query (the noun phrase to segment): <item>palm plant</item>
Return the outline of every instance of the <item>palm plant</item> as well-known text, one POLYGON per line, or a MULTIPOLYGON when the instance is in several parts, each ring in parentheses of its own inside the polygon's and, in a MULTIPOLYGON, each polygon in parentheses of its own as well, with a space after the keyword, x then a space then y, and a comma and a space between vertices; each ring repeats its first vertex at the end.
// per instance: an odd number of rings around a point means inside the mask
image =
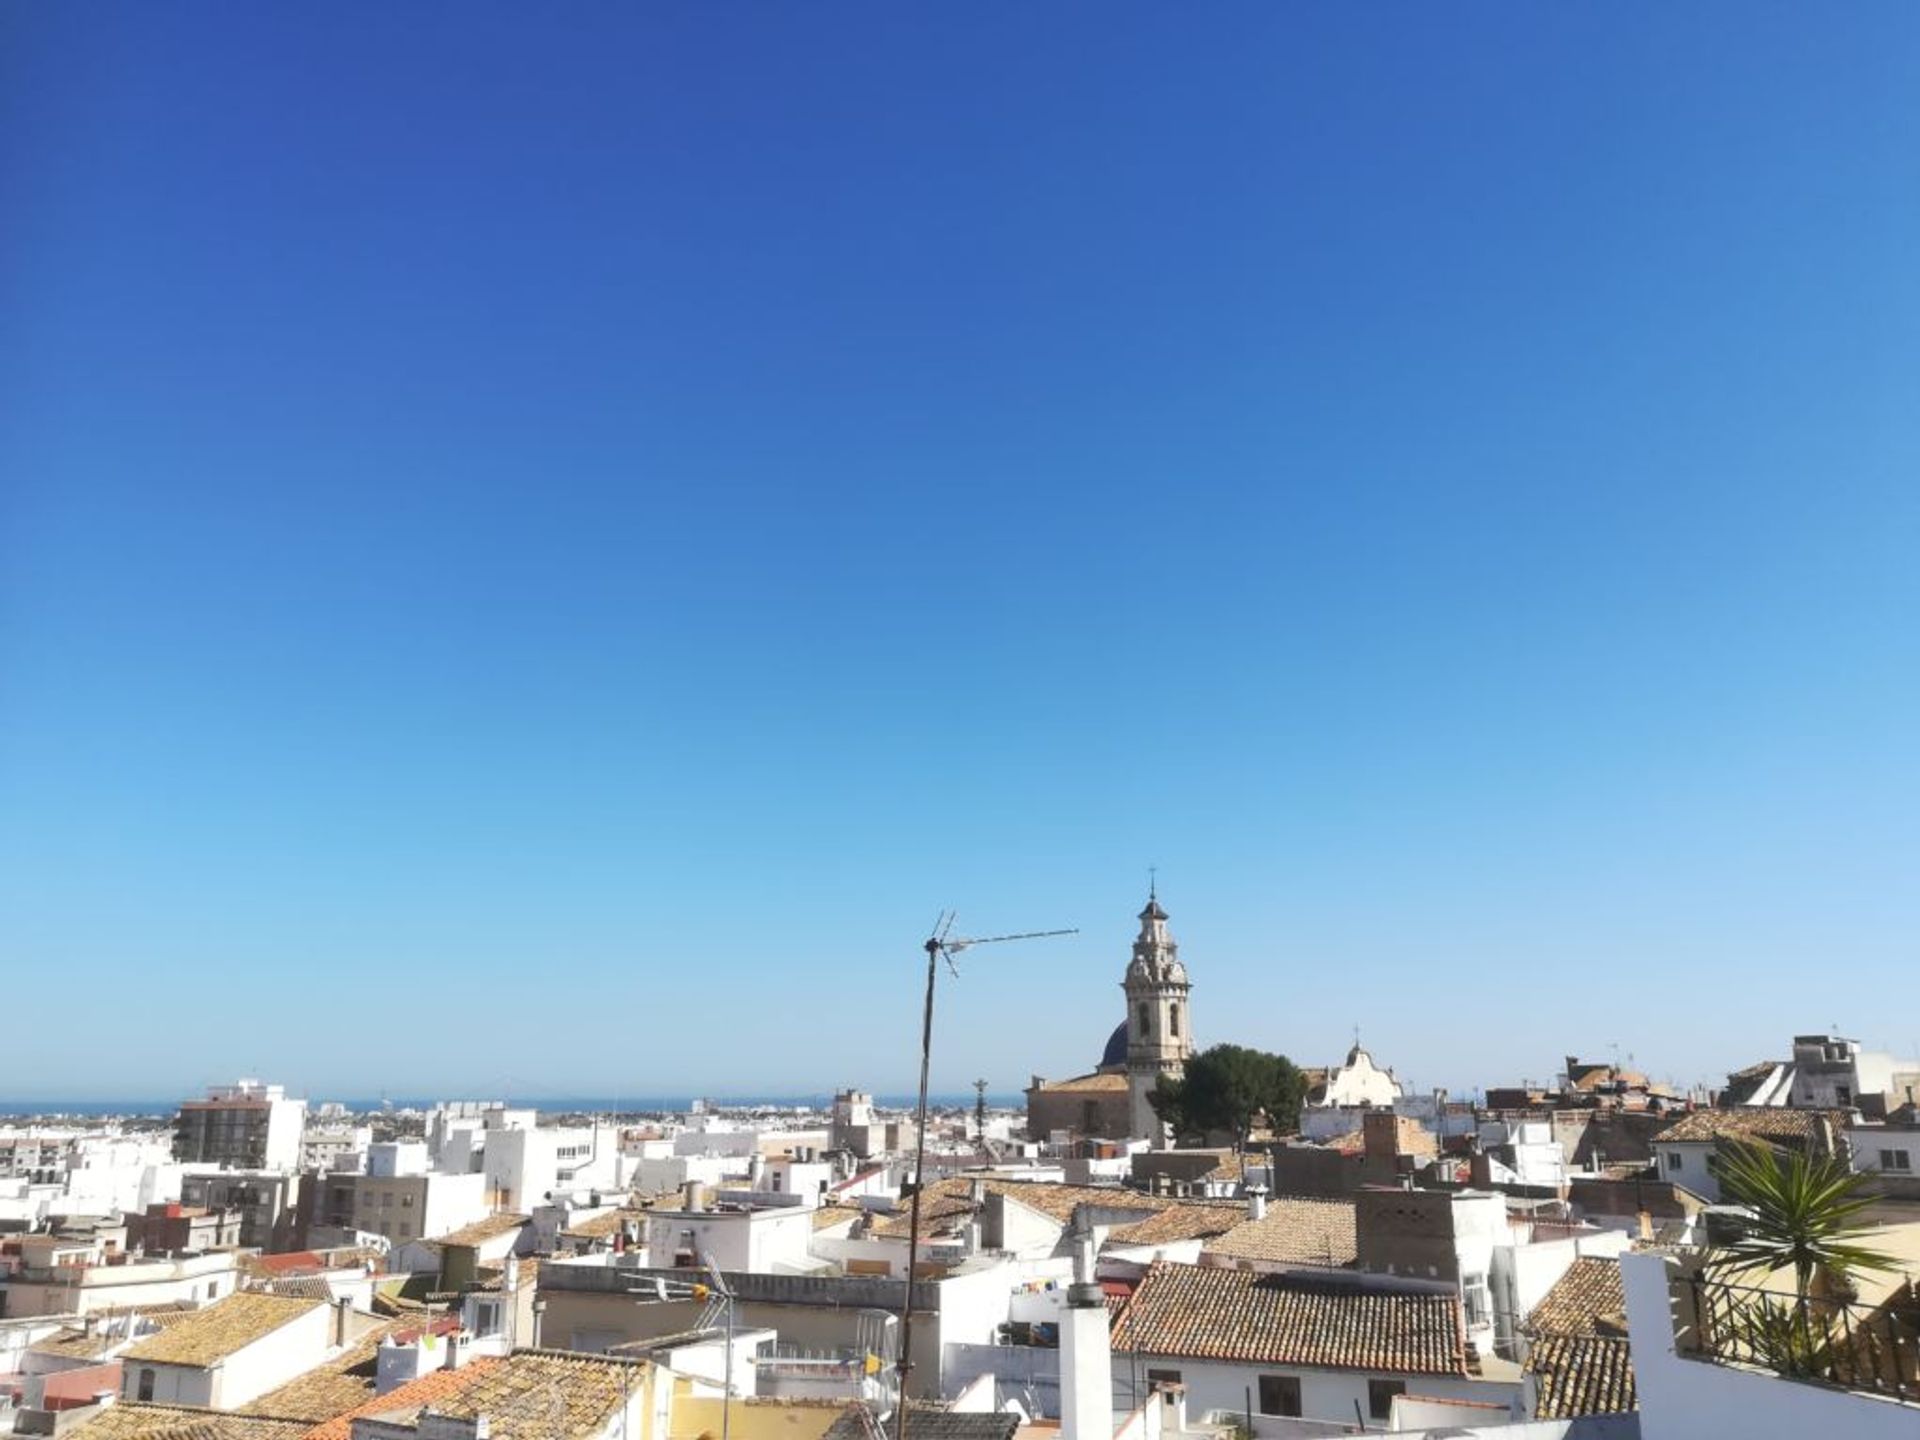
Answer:
POLYGON ((1804 1303, 1792 1304, 1771 1300, 1763 1294, 1736 1308, 1730 1319, 1730 1339, 1741 1357, 1789 1377, 1824 1378, 1832 1373, 1839 1353, 1827 1326, 1813 1324, 1804 1303))
POLYGON ((1868 1233, 1856 1224, 1873 1200, 1862 1192, 1864 1180, 1835 1155, 1779 1151, 1763 1143, 1735 1142, 1721 1145, 1716 1160, 1722 1196, 1747 1212, 1738 1222, 1738 1236, 1714 1252, 1709 1268, 1722 1273, 1737 1274, 1793 1268, 1799 1297, 1806 1298, 1816 1273, 1841 1283, 1853 1274, 1894 1269, 1894 1258, 1860 1243, 1868 1233))

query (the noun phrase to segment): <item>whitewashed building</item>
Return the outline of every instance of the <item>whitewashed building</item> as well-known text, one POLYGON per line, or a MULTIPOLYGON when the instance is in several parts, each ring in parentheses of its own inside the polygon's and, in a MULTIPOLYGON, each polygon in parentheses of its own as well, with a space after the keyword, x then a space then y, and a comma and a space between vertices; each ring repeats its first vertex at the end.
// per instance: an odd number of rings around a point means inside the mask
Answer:
POLYGON ((1189 1414, 1241 1416, 1251 1396, 1255 1415, 1351 1425, 1359 1418, 1379 1427, 1391 1418, 1396 1397, 1407 1394, 1488 1404, 1517 1417, 1523 1396, 1520 1371, 1508 1363, 1468 1356, 1459 1299, 1449 1286, 1363 1277, 1300 1277, 1162 1262, 1149 1267, 1113 1327, 1112 1348, 1141 1369, 1147 1384, 1183 1385, 1189 1414))
POLYGON ((365 1316, 356 1324, 347 1304, 245 1291, 197 1311, 130 1347, 122 1357, 121 1399, 231 1411, 316 1366, 354 1340, 371 1321, 365 1316))

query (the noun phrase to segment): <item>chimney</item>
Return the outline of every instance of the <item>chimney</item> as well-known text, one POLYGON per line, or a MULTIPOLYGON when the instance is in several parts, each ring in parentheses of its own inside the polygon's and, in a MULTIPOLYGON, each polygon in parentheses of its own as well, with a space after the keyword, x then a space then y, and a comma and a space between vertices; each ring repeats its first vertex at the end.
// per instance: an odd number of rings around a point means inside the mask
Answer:
POLYGON ((532 1305, 531 1348, 541 1348, 543 1323, 548 1302, 543 1298, 536 1298, 532 1305))
POLYGON ((764 1156, 757 1151, 749 1158, 747 1177, 749 1191, 758 1191, 762 1189, 765 1176, 766 1164, 764 1156))
POLYGON ((346 1346, 347 1340, 348 1318, 351 1308, 351 1299, 343 1296, 334 1301, 333 1345, 337 1348, 346 1346))
POLYGON ((1267 1193, 1265 1187, 1256 1185, 1248 1188, 1247 1193, 1248 1219, 1258 1221, 1265 1218, 1267 1207, 1267 1193))
POLYGON ((1391 1111, 1369 1112, 1362 1116, 1363 1152, 1367 1161, 1388 1166, 1392 1165, 1399 1155, 1398 1117, 1391 1111))
POLYGON ((969 1182, 969 1197, 971 1204, 977 1207, 984 1206, 987 1196, 986 1182, 984 1178, 976 1177, 969 1182))
POLYGON ((1113 1440, 1112 1364, 1108 1315, 1104 1294, 1095 1277, 1094 1238, 1083 1211, 1076 1215, 1072 1236, 1074 1270, 1060 1329, 1061 1415, 1061 1440, 1113 1440))
POLYGON ((699 1212, 702 1208, 701 1198, 702 1186, 698 1180, 687 1180, 683 1187, 683 1209, 689 1212, 699 1212))

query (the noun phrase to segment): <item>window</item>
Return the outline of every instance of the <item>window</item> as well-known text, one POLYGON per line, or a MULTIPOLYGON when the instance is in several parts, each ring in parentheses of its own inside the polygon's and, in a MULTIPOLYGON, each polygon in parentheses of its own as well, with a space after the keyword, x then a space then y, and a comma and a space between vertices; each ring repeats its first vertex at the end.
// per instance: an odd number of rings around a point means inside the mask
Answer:
POLYGON ((1178 1003, 1170 1004, 1169 1013, 1169 1032, 1171 1036, 1178 1037, 1180 1033, 1180 1016, 1178 1003))
POLYGON ((1150 1368, 1146 1372, 1146 1379, 1150 1388, 1163 1385, 1182 1385, 1182 1372, 1177 1369, 1150 1368))
POLYGON ((1850 1105, 1852 1101, 1852 1094, 1851 1087, 1846 1084, 1836 1084, 1836 1092, 1838 1103, 1843 1106, 1850 1105))
POLYGON ((211 1301, 216 1298, 217 1292, 217 1282, 209 1282, 207 1288, 207 1299, 211 1301))
POLYGON ((410 1222, 404 1220, 400 1222, 398 1232, 399 1238, 406 1239, 411 1238, 411 1226, 410 1222))
POLYGON ((1462 1296, 1468 1325, 1474 1327, 1484 1326, 1492 1322, 1492 1308, 1486 1275, 1474 1274, 1462 1278, 1462 1296))
POLYGON ((1368 1380, 1369 1411, 1372 1419, 1385 1420, 1390 1418, 1393 1398, 1406 1392, 1405 1382, 1396 1380, 1368 1380))
POLYGON ((392 1208, 394 1201, 394 1195, 392 1191, 382 1192, 380 1203, 382 1209, 392 1208))
POLYGON ((1679 1171, 1682 1167, 1682 1155, 1676 1151, 1669 1151, 1666 1156, 1666 1168, 1670 1171, 1679 1171))
POLYGON ((1301 1383, 1299 1378, 1291 1376, 1263 1375, 1258 1378, 1259 1409, 1261 1414, 1288 1417, 1299 1417, 1301 1413, 1301 1383))
POLYGON ((150 1401, 154 1398, 156 1372, 151 1368, 142 1368, 139 1373, 137 1393, 137 1399, 141 1401, 150 1401))
POLYGON ((1146 1036, 1149 1032, 1149 1007, 1143 1002, 1138 1008, 1138 1028, 1142 1037, 1146 1036))
POLYGON ((1887 1170, 1909 1171, 1911 1167, 1911 1157, 1908 1151, 1895 1149, 1881 1149, 1879 1153, 1880 1169, 1887 1170))
POLYGON ((408 1192, 401 1195, 400 1200, 402 1208, 413 1208, 415 1201, 414 1193, 408 1192))

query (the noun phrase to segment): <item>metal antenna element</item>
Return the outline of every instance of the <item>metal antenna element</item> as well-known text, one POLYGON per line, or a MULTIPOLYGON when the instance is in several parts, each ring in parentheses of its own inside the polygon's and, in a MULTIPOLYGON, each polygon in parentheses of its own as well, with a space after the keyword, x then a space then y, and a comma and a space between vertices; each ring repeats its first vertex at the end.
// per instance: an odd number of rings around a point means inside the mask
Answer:
POLYGON ((1078 934, 1077 928, 976 937, 952 937, 957 912, 943 910, 923 948, 927 957, 916 1115, 914 1189, 911 1198, 906 1284, 901 1314, 899 1354, 897 1358, 898 1392, 896 1397, 895 1440, 907 1440, 908 1378, 911 1367, 911 1339, 923 1197, 932 1027, 936 981, 940 961, 944 959, 955 978, 959 975, 952 958, 961 951, 979 945, 1078 934))

